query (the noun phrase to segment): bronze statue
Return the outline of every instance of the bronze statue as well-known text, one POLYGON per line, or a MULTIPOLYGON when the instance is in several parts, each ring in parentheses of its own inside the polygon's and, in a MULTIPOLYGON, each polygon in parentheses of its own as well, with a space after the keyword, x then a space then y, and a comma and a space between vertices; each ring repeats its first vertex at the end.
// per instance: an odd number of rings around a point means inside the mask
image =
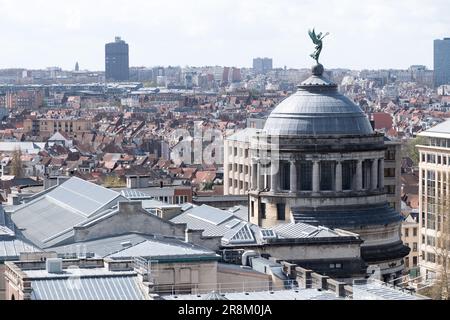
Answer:
POLYGON ((309 55, 315 60, 316 60, 317 64, 320 65, 319 60, 320 55, 323 47, 323 41, 322 41, 325 37, 329 35, 328 31, 324 36, 321 31, 320 33, 316 35, 315 30, 316 29, 311 30, 313 31, 309 30, 309 35, 313 41, 313 42, 316 46, 316 50, 313 54, 309 55))

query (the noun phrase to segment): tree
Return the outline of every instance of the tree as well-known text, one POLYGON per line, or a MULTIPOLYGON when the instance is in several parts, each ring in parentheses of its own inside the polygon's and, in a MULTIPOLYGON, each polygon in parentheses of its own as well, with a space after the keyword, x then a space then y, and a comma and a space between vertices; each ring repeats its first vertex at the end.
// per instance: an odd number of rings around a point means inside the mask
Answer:
POLYGON ((437 274, 432 285, 421 292, 420 293, 429 297, 435 300, 450 300, 449 264, 450 252, 450 198, 446 196, 441 198, 441 203, 438 207, 439 211, 437 218, 437 232, 435 241, 434 252, 438 266, 437 274))
POLYGON ((104 181, 103 185, 107 188, 119 188, 124 187, 126 186, 126 182, 123 181, 120 177, 116 176, 107 176, 104 181))
POLYGON ((409 141, 404 150, 404 156, 411 158, 416 166, 419 164, 419 160, 420 154, 416 146, 425 144, 427 138, 419 136, 409 141))
POLYGON ((20 149, 16 149, 13 154, 11 164, 11 174, 15 176, 17 178, 23 178, 24 174, 23 165, 21 158, 22 154, 20 149))

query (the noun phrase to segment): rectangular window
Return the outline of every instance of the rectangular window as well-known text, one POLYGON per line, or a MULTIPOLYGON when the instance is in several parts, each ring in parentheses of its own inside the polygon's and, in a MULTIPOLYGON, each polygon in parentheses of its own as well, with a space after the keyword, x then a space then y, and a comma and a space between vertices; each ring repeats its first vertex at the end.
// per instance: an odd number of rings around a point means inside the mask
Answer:
POLYGON ((413 228, 413 236, 416 237, 417 235, 417 228, 413 228))
POLYGON ((395 168, 385 168, 385 177, 389 178, 394 177, 395 177, 395 168))
POLYGON ((322 161, 320 164, 320 190, 323 191, 332 191, 333 189, 334 173, 333 166, 334 168, 334 163, 329 161, 322 161))
POLYGON ((265 203, 261 203, 260 206, 260 214, 262 219, 266 219, 266 205, 265 203))
POLYGON ((418 265, 418 261, 417 257, 413 257, 413 267, 416 267, 418 265))
POLYGON ((409 228, 405 228, 405 237, 409 237, 409 228))
POLYGON ((433 253, 428 252, 427 255, 427 261, 433 263, 437 262, 436 261, 436 255, 433 253))
POLYGON ((417 252, 418 250, 418 244, 419 243, 415 242, 413 244, 413 252, 417 252))
POLYGON ((356 172, 356 170, 354 162, 346 161, 345 160, 342 164, 342 184, 343 190, 352 190, 352 179, 354 175, 356 172))
POLYGON ((405 267, 408 268, 409 268, 409 257, 405 257, 405 267))
POLYGON ((284 204, 277 204, 277 219, 280 221, 284 221, 286 217, 286 212, 285 214, 286 209, 286 205, 284 204))
POLYGON ((385 160, 394 161, 395 159, 395 150, 387 150, 385 154, 385 160))
POLYGON ((385 192, 390 195, 395 195, 396 191, 396 186, 394 185, 386 185, 385 188, 385 192))
POLYGON ((254 201, 251 201, 251 217, 254 217, 255 210, 254 209, 254 203, 255 205, 254 201))
POLYGON ((282 190, 290 190, 290 163, 286 162, 281 162, 280 166, 281 172, 281 186, 282 190))
POLYGON ((436 215, 431 213, 428 213, 427 216, 427 228, 432 230, 436 230, 436 215))
POLYGON ((300 183, 300 190, 303 191, 312 191, 312 169, 313 165, 312 162, 308 162, 304 161, 306 162, 301 162, 300 167, 300 178, 301 176, 300 183))

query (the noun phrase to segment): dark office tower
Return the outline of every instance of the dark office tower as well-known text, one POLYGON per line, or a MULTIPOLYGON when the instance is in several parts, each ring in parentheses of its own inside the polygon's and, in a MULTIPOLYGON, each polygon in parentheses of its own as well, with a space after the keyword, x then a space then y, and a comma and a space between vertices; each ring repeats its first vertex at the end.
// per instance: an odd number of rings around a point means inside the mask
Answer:
POLYGON ((128 44, 119 37, 115 37, 115 42, 106 44, 105 49, 105 70, 106 74, 105 76, 107 81, 129 81, 129 48, 128 44))
POLYGON ((445 38, 442 40, 434 40, 434 80, 435 88, 446 84, 450 84, 450 38, 445 38))
POLYGON ((273 60, 268 58, 255 58, 253 61, 253 68, 256 74, 265 74, 269 71, 273 69, 273 60))
POLYGON ((80 63, 76 62, 75 67, 75 71, 77 71, 78 73, 79 69, 79 64, 80 63))

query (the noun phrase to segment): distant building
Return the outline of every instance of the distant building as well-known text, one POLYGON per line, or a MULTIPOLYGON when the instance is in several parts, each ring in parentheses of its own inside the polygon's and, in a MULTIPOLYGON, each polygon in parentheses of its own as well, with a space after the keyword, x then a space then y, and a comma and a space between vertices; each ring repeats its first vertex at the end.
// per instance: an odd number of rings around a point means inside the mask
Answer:
POLYGON ((273 69, 273 60, 269 58, 255 58, 253 61, 253 68, 256 74, 265 74, 273 69))
POLYGON ((79 69, 79 64, 80 63, 76 62, 75 67, 75 71, 77 71, 78 73, 79 69))
POLYGON ((92 129, 92 123, 89 119, 73 118, 65 118, 57 119, 46 118, 42 119, 28 119, 24 120, 24 132, 29 133, 35 136, 45 136, 49 137, 55 133, 60 131, 66 133, 75 137, 84 133, 90 133, 92 129))
POLYGON ((411 248, 411 250, 408 256, 404 258, 405 262, 405 271, 408 273, 414 278, 417 276, 419 261, 419 226, 418 215, 410 214, 402 224, 402 240, 405 244, 407 246, 411 248))
POLYGON ((105 49, 105 61, 106 81, 129 81, 129 48, 128 44, 119 37, 115 37, 115 42, 106 44, 105 49))
POLYGON ((43 106, 44 100, 44 93, 40 90, 22 90, 14 92, 6 92, 5 103, 6 108, 11 109, 37 109, 43 106))
POLYGON ((446 84, 450 84, 450 38, 445 38, 442 40, 438 40, 440 39, 434 41, 434 80, 435 88, 446 84))

